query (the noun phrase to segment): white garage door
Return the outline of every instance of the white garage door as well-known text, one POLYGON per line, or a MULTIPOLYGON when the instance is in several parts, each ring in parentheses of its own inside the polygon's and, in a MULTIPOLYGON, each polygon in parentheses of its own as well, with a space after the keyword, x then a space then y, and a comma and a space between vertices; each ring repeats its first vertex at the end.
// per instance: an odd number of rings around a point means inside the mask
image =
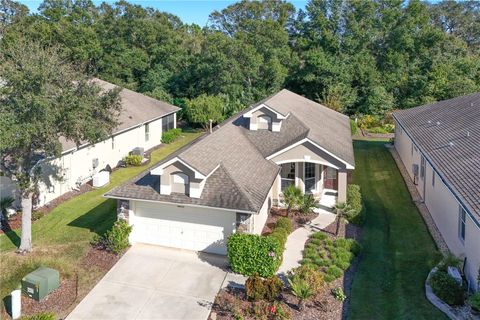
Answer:
POLYGON ((134 226, 131 237, 132 242, 139 242, 198 251, 202 251, 219 254, 226 254, 226 240, 233 230, 235 221, 235 213, 233 212, 210 209, 190 207, 185 207, 181 208, 177 206, 143 202, 136 202, 134 206, 135 215, 132 220, 134 226))

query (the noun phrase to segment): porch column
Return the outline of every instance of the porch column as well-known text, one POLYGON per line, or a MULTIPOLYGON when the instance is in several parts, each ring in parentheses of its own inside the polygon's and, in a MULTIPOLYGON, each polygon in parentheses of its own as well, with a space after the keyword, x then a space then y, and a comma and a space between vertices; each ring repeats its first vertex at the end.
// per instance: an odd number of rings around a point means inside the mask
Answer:
POLYGON ((297 187, 301 189, 302 193, 306 192, 305 191, 304 174, 304 163, 302 162, 296 162, 295 167, 295 173, 296 179, 295 184, 297 187))
POLYGON ((347 171, 345 170, 338 170, 338 195, 337 202, 340 203, 345 203, 346 201, 347 195, 346 197, 347 189, 347 171))

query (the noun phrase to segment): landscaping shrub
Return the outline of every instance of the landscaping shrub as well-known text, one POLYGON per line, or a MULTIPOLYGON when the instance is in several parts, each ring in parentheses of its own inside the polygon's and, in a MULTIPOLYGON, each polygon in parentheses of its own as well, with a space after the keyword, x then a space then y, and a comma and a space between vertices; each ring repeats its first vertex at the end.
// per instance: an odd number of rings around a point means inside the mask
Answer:
POLYGON ((300 311, 303 311, 305 304, 306 300, 310 298, 314 295, 314 292, 312 288, 310 283, 309 283, 305 280, 299 277, 294 275, 294 276, 288 279, 288 281, 292 291, 292 294, 296 296, 298 299, 298 307, 300 311))
POLYGON ((332 265, 328 267, 326 271, 326 275, 325 278, 326 282, 331 282, 336 279, 341 277, 343 274, 343 270, 339 268, 339 267, 335 265, 332 265))
POLYGON ((300 205, 301 204, 303 199, 303 195, 301 189, 293 185, 290 185, 283 190, 283 197, 284 197, 283 201, 287 207, 287 212, 289 213, 291 209, 297 209, 300 205))
POLYGON ((478 293, 472 295, 468 300, 469 303, 473 310, 480 312, 480 292, 476 292, 478 293))
POLYGON ((273 276, 265 279, 262 278, 256 274, 247 279, 245 283, 246 294, 247 298, 251 300, 256 301, 264 299, 270 301, 275 300, 279 295, 284 287, 283 282, 277 276, 273 276))
POLYGON ((171 143, 177 139, 180 135, 182 131, 180 128, 174 128, 162 133, 161 142, 167 144, 171 143))
POLYGON ((341 301, 345 301, 347 297, 344 292, 342 288, 340 287, 338 287, 331 290, 332 294, 336 300, 341 301))
POLYGON ((43 217, 44 215, 44 213, 40 211, 32 211, 31 219, 32 221, 36 221, 43 217))
POLYGON ((319 201, 315 199, 313 195, 309 194, 306 194, 301 197, 301 200, 299 204, 299 211, 302 213, 307 214, 313 211, 314 209, 319 207, 319 201))
POLYGON ((228 238, 227 245, 227 253, 230 265, 233 271, 248 276, 250 276, 256 273, 263 277, 273 276, 280 266, 282 259, 283 249, 276 238, 269 236, 263 236, 252 234, 235 233, 228 238))
POLYGON ((357 124, 354 119, 350 119, 351 134, 352 136, 356 134, 358 129, 357 124))
POLYGON ((270 237, 275 239, 278 241, 283 252, 285 245, 286 242, 289 234, 286 229, 280 227, 276 227, 273 231, 269 236, 270 237))
POLYGON ((359 224, 363 223, 364 218, 362 213, 363 211, 362 197, 360 187, 359 185, 351 184, 347 186, 347 201, 346 203, 350 209, 346 211, 346 219, 352 223, 359 224))
POLYGON ((124 251, 129 245, 129 235, 132 230, 132 226, 130 226, 126 220, 118 220, 111 229, 106 232, 102 237, 97 235, 92 239, 91 244, 100 249, 105 249, 114 253, 118 254, 124 251))
POLYGON ((298 277, 306 281, 310 286, 314 293, 318 293, 322 291, 325 286, 325 282, 323 274, 312 266, 310 265, 303 265, 293 270, 293 277, 298 277))
POLYGON ((273 276, 268 278, 264 280, 264 299, 271 301, 275 300, 280 294, 284 287, 284 285, 281 279, 277 276, 273 276))
POLYGON ((448 267, 454 267, 458 268, 460 266, 461 262, 461 260, 454 255, 450 253, 445 257, 444 257, 437 267, 439 271, 442 271, 446 273, 448 272, 448 267))
POLYGON ((36 314, 29 316, 23 316, 19 319, 22 320, 55 320, 56 318, 54 313, 48 312, 44 312, 36 314))
POLYGON ((433 293, 446 303, 450 305, 460 305, 464 303, 464 291, 461 285, 456 282, 454 278, 442 271, 436 271, 431 277, 429 283, 432 289, 433 293))
POLYGON ((286 230, 289 235, 293 230, 293 227, 292 222, 289 218, 283 217, 282 217, 278 219, 276 223, 276 228, 282 228, 286 230))
POLYGON ((142 162, 143 158, 141 155, 129 155, 124 158, 124 161, 127 166, 140 166, 142 162))

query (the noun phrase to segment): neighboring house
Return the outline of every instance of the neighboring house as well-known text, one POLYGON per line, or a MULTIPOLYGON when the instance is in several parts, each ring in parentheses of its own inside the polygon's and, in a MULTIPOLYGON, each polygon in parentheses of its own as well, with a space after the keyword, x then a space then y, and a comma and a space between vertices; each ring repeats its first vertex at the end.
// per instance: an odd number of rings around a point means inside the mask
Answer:
POLYGON ((260 234, 265 224, 271 206, 278 203, 282 197, 282 190, 293 183, 305 192, 320 197, 327 192, 338 195, 338 202, 346 201, 347 173, 355 168, 349 118, 339 113, 287 90, 283 90, 219 125, 213 133, 207 134, 192 144, 180 150, 131 181, 108 192, 105 196, 119 200, 119 213, 127 216, 132 227, 131 243, 140 242, 226 255, 226 238, 239 228, 251 233, 260 234))
POLYGON ((395 146, 410 176, 414 181, 421 196, 449 248, 452 253, 466 261, 464 270, 471 289, 477 289, 480 264, 480 92, 469 95, 397 112, 393 115, 396 123, 395 138, 395 146))
MULTIPOLYGON (((127 89, 123 89, 120 93, 122 108, 119 118, 119 125, 108 139, 94 144, 85 144, 78 146, 72 141, 61 138, 62 151, 61 156, 55 159, 45 161, 41 163, 41 176, 38 195, 34 199, 34 204, 41 207, 54 199, 77 188, 91 179, 93 175, 103 169, 108 165, 112 168, 116 167, 120 161, 134 149, 138 147, 148 150, 160 144, 162 132, 176 127, 176 112, 180 109, 165 102, 159 101, 127 89)), ((15 196, 16 188, 14 183, 8 178, 0 175, 0 197, 15 196)), ((97 79, 93 80, 106 90, 113 89, 116 85, 97 79)))

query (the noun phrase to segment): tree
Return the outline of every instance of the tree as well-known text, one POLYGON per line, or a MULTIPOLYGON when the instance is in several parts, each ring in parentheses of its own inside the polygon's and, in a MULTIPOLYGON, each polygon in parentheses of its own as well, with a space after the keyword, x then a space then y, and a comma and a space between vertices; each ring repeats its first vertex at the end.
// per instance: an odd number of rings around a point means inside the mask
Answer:
POLYGON ((69 63, 60 55, 60 49, 56 47, 45 47, 36 42, 23 40, 12 43, 3 42, 0 57, 0 72, 2 79, 0 87, 0 168, 5 175, 16 181, 21 194, 22 218, 21 242, 18 252, 25 253, 32 250, 31 235, 31 220, 32 198, 42 178, 41 164, 60 155, 62 148, 58 139, 62 137, 73 141, 78 145, 85 142, 93 143, 105 139, 118 124, 117 119, 121 107, 118 89, 102 92, 99 86, 77 71, 78 67, 69 63))
POLYGON ((9 0, 0 0, 0 37, 3 33, 3 31, 6 26, 13 23, 17 21, 21 18, 27 15, 29 11, 27 6, 15 1, 9 0))
POLYGON ((300 276, 295 275, 290 279, 288 279, 293 295, 295 295, 298 299, 298 307, 299 311, 303 311, 305 307, 306 301, 314 295, 314 292, 310 283, 300 277, 300 276))
POLYGON ((225 100, 220 96, 211 96, 204 94, 199 96, 186 102, 185 113, 188 120, 193 123, 201 125, 204 129, 208 129, 210 120, 214 124, 221 122, 224 118, 225 100))
POLYGON ((286 204, 287 208, 287 217, 290 213, 291 209, 294 209, 299 207, 303 201, 303 197, 301 189, 293 185, 288 185, 283 191, 283 202, 286 204))

